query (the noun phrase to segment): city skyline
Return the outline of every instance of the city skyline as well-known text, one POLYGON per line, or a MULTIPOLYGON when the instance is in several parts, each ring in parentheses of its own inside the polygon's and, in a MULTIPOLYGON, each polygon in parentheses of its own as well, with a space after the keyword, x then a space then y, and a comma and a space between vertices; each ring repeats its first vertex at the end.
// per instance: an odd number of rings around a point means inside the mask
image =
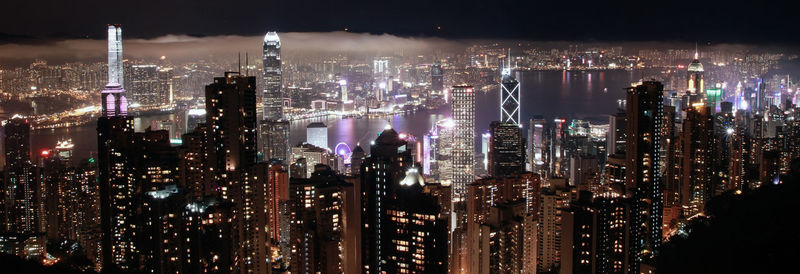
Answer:
MULTIPOLYGON (((104 48, 91 39, 72 55, 26 53, 0 65, 0 260, 26 260, 17 272, 36 267, 88 273, 468 273, 591 273, 754 272, 792 263, 791 212, 800 193, 800 115, 800 56, 786 48, 674 43, 647 48, 648 42, 543 42, 510 40, 525 27, 497 32, 497 40, 452 39, 458 32, 423 39, 346 31, 310 34, 267 29, 256 39, 244 36, 175 37, 128 40, 128 25, 106 24, 104 48), (729 261, 724 256, 755 259, 729 261)), ((1 57, 33 45, 0 44, 1 57)), ((481 38, 482 27, 470 23, 460 27, 481 38)), ((574 9, 596 8, 610 14, 615 5, 599 7, 592 3, 574 9)), ((509 19, 509 23, 545 20, 556 13, 536 19, 509 19)), ((627 20, 650 18, 644 13, 629 13, 627 20)), ((68 48, 59 42, 34 49, 68 48)), ((277 3, 276 11, 292 6, 277 3)), ((623 22, 608 18, 598 23, 623 22)))

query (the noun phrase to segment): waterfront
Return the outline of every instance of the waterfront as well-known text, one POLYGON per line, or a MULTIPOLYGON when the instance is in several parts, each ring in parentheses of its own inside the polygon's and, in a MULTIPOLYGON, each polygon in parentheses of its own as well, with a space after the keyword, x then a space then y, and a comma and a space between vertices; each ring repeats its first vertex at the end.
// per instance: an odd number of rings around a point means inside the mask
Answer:
MULTIPOLYGON (((556 117, 580 118, 596 121, 607 121, 605 115, 615 113, 616 101, 625 97, 624 88, 639 80, 643 73, 638 71, 613 70, 609 71, 530 71, 515 73, 521 84, 522 120, 526 121, 535 115, 541 115, 548 119, 556 117)), ((332 149, 341 141, 353 148, 360 142, 363 148, 368 151, 370 142, 390 123, 396 130, 420 137, 429 130, 436 121, 449 115, 449 107, 444 107, 437 110, 420 110, 413 113, 377 118, 350 118, 342 119, 332 116, 292 122, 290 142, 294 145, 305 140, 306 136, 305 129, 308 123, 321 121, 328 125, 329 145, 332 149)), ((70 137, 75 145, 74 154, 75 159, 87 159, 97 147, 95 123, 89 123, 78 127, 37 130, 32 133, 32 151, 37 152, 48 147, 52 148, 59 139, 70 137)), ((499 98, 499 87, 488 92, 476 94, 476 136, 487 129, 490 122, 499 118, 498 102, 499 98)), ((136 131, 142 131, 153 121, 171 119, 173 115, 156 115, 135 118, 136 131)))

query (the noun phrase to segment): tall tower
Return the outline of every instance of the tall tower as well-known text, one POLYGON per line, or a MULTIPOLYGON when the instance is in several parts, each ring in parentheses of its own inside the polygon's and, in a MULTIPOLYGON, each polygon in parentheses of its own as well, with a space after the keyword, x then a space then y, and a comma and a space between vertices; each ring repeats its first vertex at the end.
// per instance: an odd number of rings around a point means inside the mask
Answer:
POLYGON ((630 247, 630 272, 639 272, 639 265, 648 261, 657 251, 661 244, 662 224, 663 192, 661 188, 661 133, 663 118, 663 86, 660 82, 652 81, 646 81, 637 86, 628 88, 627 95, 627 104, 626 177, 625 187, 627 195, 633 199, 633 207, 630 224, 631 242, 636 243, 630 247))
POLYGON ((263 80, 264 86, 263 93, 264 119, 277 120, 283 119, 282 101, 284 97, 281 88, 282 73, 281 54, 281 42, 276 32, 269 32, 264 36, 263 53, 263 80))
POLYGON ((128 103, 123 86, 123 74, 122 45, 121 34, 122 30, 119 25, 108 25, 108 82, 101 95, 102 99, 102 116, 126 116, 128 103))
POLYGON ((281 90, 282 67, 280 54, 281 46, 280 40, 276 32, 269 32, 264 36, 263 55, 263 81, 264 85, 263 94, 263 102, 264 108, 263 119, 259 124, 259 131, 261 135, 258 146, 263 157, 266 161, 277 160, 281 161, 284 165, 288 165, 289 154, 289 125, 288 121, 284 120, 282 103, 284 95, 281 90))
POLYGON ((511 70, 510 57, 509 59, 509 64, 502 71, 502 76, 500 98, 500 122, 509 123, 520 125, 521 121, 520 118, 521 114, 520 107, 520 84, 511 74, 511 70))
POLYGON ((475 96, 472 86, 464 85, 452 86, 452 111, 453 119, 455 123, 453 135, 452 161, 453 183, 453 202, 463 201, 466 192, 466 186, 474 181, 474 145, 475 133, 474 129, 475 117, 475 96))
POLYGON ((135 210, 130 204, 134 203, 137 186, 134 174, 135 168, 133 164, 135 159, 133 142, 134 138, 134 123, 132 118, 127 115, 127 100, 125 96, 126 92, 122 86, 123 75, 122 64, 122 52, 121 29, 120 25, 108 25, 108 83, 101 93, 102 105, 102 113, 97 123, 98 139, 98 160, 101 221, 101 228, 103 232, 101 243, 103 263, 105 267, 118 267, 122 269, 130 269, 136 267, 135 260, 138 251, 135 238, 136 233, 135 210))
POLYGON ((688 83, 687 88, 687 93, 690 97, 690 101, 689 104, 696 102, 698 98, 703 98, 705 92, 704 81, 703 77, 704 71, 703 65, 699 62, 699 55, 696 50, 693 61, 688 65, 687 74, 687 79, 688 83))

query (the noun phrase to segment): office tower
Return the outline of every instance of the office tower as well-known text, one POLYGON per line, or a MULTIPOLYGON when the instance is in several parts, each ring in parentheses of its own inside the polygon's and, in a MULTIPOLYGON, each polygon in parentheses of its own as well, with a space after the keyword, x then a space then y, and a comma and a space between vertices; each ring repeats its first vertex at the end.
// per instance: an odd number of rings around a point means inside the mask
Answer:
POLYGON ((561 261, 561 251, 562 209, 569 207, 573 194, 565 179, 561 178, 551 178, 549 181, 549 187, 542 189, 540 199, 538 240, 537 261, 537 272, 555 271, 558 265, 561 261))
POLYGON ((490 138, 488 156, 488 169, 490 176, 498 177, 507 176, 524 172, 525 155, 524 144, 524 140, 522 136, 522 131, 518 124, 494 121, 490 125, 490 138))
POLYGON ((503 68, 502 73, 500 99, 500 122, 514 124, 521 127, 521 112, 520 108, 521 104, 520 97, 520 84, 511 74, 511 66, 510 61, 507 67, 503 68))
POLYGON ((386 222, 377 228, 382 231, 383 237, 378 248, 383 252, 382 259, 383 264, 379 270, 389 273, 445 273, 448 269, 448 222, 447 213, 443 211, 438 197, 426 190, 424 179, 416 166, 408 166, 403 179, 395 187, 396 197, 388 202, 386 206, 386 222), (406 201, 416 201, 411 203, 406 201))
POLYGON ((307 135, 306 142, 310 144, 324 149, 328 149, 328 136, 327 127, 324 123, 320 122, 315 122, 309 124, 306 131, 307 135))
POLYGON ((266 164, 256 165, 257 156, 256 109, 256 77, 245 76, 235 72, 226 72, 224 77, 215 77, 213 83, 206 86, 206 109, 207 115, 206 148, 207 160, 204 179, 209 187, 218 191, 218 197, 233 203, 233 223, 237 232, 233 235, 234 249, 232 266, 235 272, 267 270, 267 256, 265 248, 267 243, 264 218, 249 218, 253 215, 266 217, 266 176, 253 176, 259 173, 259 169, 266 169, 266 164))
POLYGON ((436 94, 443 94, 443 70, 440 62, 436 61, 431 66, 430 72, 431 76, 431 93, 436 94))
POLYGON ((646 81, 634 87, 628 88, 626 100, 627 104, 626 174, 626 180, 625 187, 628 195, 634 199, 630 225, 631 241, 638 244, 630 246, 630 271, 638 272, 639 266, 644 260, 649 259, 656 253, 661 244, 662 226, 663 191, 661 187, 661 134, 663 118, 663 86, 660 82, 646 81))
POLYGON ((546 120, 540 116, 537 116, 529 120, 528 139, 528 145, 527 149, 528 153, 527 157, 528 161, 528 171, 529 171, 544 175, 546 171, 548 157, 549 155, 546 143, 548 139, 546 135, 546 120))
POLYGON ((259 141, 261 144, 261 158, 265 161, 281 161, 284 165, 288 165, 291 158, 289 143, 289 133, 290 125, 288 120, 262 120, 259 125, 259 130, 261 134, 259 141))
POLYGON ((127 115, 127 101, 123 84, 121 27, 109 24, 108 29, 108 83, 101 93, 102 101, 102 113, 97 122, 98 140, 98 156, 99 186, 101 209, 101 229, 103 233, 101 248, 104 268, 134 269, 138 267, 137 256, 135 209, 133 206, 138 189, 135 176, 133 162, 135 158, 135 152, 131 145, 134 141, 134 126, 133 119, 127 115))
POLYGON ((390 90, 386 90, 390 85, 390 79, 391 75, 389 67, 389 62, 388 58, 373 59, 373 86, 375 97, 379 102, 384 100, 389 94, 390 90))
POLYGON ((317 165, 317 170, 309 179, 299 178, 292 178, 289 187, 291 222, 291 248, 291 273, 344 273, 345 239, 344 235, 347 229, 361 229, 346 227, 345 219, 347 210, 344 206, 347 199, 345 188, 353 188, 352 184, 346 182, 332 171, 329 166, 317 165))
POLYGON ((466 186, 474 180, 474 156, 475 152, 474 147, 475 132, 474 128, 475 118, 475 96, 472 86, 453 86, 452 91, 452 112, 454 124, 453 131, 452 165, 453 199, 454 202, 459 202, 465 199, 466 186))
POLYGON ((607 154, 610 155, 620 152, 625 152, 625 146, 626 136, 625 132, 626 128, 626 115, 624 110, 614 115, 609 116, 609 126, 607 138, 607 154))
MULTIPOLYGON (((451 182, 453 177, 452 164, 453 137, 455 122, 450 118, 446 118, 436 122, 426 137, 429 143, 430 150, 428 153, 428 162, 429 174, 435 179, 440 182, 451 182)), ((423 161, 423 172, 425 169, 425 164, 423 161)))
POLYGON ((705 95, 705 88, 703 76, 704 72, 703 66, 699 60, 699 55, 696 51, 692 62, 688 65, 687 70, 687 77, 688 81, 687 94, 689 98, 688 104, 690 105, 697 102, 702 100, 705 95))
POLYGON ((395 193, 401 179, 405 178, 405 170, 413 164, 412 152, 406 148, 407 142, 399 138, 398 132, 389 128, 380 133, 370 148, 370 155, 364 159, 361 165, 360 178, 360 187, 362 195, 362 210, 361 257, 363 273, 380 273, 387 270, 384 266, 388 251, 383 248, 391 244, 389 238, 386 234, 387 228, 386 222, 390 219, 387 215, 388 205, 395 193))
POLYGON ((712 186, 712 161, 714 153, 713 148, 714 137, 713 126, 713 119, 710 108, 702 103, 695 103, 692 107, 685 110, 687 114, 683 122, 683 130, 681 139, 682 143, 683 160, 681 181, 680 188, 680 203, 684 210, 683 216, 690 217, 696 214, 703 213, 706 202, 710 199, 710 190, 712 186))
POLYGON ((531 217, 518 214, 525 205, 521 202, 514 203, 498 203, 491 207, 492 212, 486 222, 480 225, 480 237, 477 242, 480 247, 479 253, 472 253, 474 262, 478 263, 477 269, 473 273, 523 273, 524 261, 526 257, 525 250, 525 220, 531 217))
POLYGON ((269 32, 264 36, 263 53, 263 97, 263 104, 264 106, 263 119, 268 120, 279 120, 283 119, 283 93, 281 89, 282 74, 281 51, 281 42, 277 32, 269 32))

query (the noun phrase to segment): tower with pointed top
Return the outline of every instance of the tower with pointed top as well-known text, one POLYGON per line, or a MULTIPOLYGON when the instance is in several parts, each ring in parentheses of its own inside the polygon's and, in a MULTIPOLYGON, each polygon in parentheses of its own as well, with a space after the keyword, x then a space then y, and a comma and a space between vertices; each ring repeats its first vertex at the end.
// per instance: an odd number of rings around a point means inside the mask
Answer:
POLYGON ((687 79, 688 83, 687 88, 687 93, 692 99, 690 103, 695 102, 694 97, 701 98, 705 90, 704 85, 704 81, 703 77, 704 71, 703 65, 699 62, 699 54, 696 49, 693 61, 688 65, 687 74, 687 79))
POLYGON ((511 60, 510 49, 507 59, 508 59, 508 65, 502 69, 502 74, 500 98, 500 122, 520 125, 521 114, 520 107, 520 84, 511 74, 511 60))
POLYGON ((276 160, 282 162, 285 166, 289 165, 288 160, 289 154, 289 123, 284 119, 283 110, 283 100, 284 96, 281 87, 282 76, 281 49, 281 42, 277 33, 273 31, 266 34, 264 38, 263 49, 263 97, 263 119, 259 124, 259 131, 261 135, 259 139, 259 144, 260 152, 264 160, 269 161, 276 160))

